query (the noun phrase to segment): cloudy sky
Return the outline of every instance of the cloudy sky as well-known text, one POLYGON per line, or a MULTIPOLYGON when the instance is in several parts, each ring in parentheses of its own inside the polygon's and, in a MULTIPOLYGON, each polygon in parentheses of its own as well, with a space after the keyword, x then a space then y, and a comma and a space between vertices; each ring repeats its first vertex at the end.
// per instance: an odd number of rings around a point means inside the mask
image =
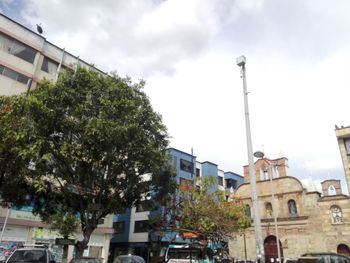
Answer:
POLYGON ((37 23, 42 25, 46 39, 106 71, 117 71, 119 75, 146 80, 147 85, 145 89, 155 109, 161 114, 171 136, 171 146, 190 153, 192 147, 199 161, 210 161, 218 164, 221 169, 242 174, 242 168, 247 162, 242 82, 235 59, 244 53, 247 59, 247 78, 253 145, 254 151, 263 150, 268 158, 276 158, 282 155, 289 159, 291 175, 301 179, 310 178, 317 182, 330 178, 345 179, 334 130, 335 124, 349 127, 350 69, 350 0, 284 0, 99 0, 1 0, 0 5, 1 12, 34 30, 37 23))

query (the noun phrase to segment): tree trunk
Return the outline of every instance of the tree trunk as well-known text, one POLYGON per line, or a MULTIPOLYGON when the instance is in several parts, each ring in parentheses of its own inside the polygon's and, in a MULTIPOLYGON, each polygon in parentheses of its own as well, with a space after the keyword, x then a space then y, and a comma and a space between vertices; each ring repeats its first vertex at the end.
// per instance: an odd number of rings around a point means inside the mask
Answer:
POLYGON ((85 231, 83 229, 83 240, 79 241, 77 241, 75 245, 76 253, 75 257, 78 258, 84 257, 83 256, 84 251, 87 247, 88 249, 88 245, 90 238, 90 237, 92 233, 95 229, 94 227, 87 227, 85 231))
MULTIPOLYGON (((68 253, 68 251, 69 245, 65 244, 64 246, 63 244, 63 252, 62 259, 62 263, 67 263, 68 253)), ((62 238, 67 239, 69 238, 69 236, 65 236, 62 238)))
POLYGON ((63 246, 63 250, 62 263, 67 263, 68 251, 68 247, 70 246, 66 244, 64 245, 63 246))

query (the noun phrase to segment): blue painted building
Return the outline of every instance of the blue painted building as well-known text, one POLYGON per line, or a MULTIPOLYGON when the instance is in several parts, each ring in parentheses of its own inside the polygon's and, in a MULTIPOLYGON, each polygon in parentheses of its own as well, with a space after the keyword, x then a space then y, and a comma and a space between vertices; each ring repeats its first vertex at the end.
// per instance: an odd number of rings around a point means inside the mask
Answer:
MULTIPOLYGON (((110 246, 110 254, 109 261, 111 262, 116 256, 129 253, 142 256, 147 262, 149 258, 150 238, 147 228, 147 224, 150 213, 150 200, 144 200, 139 206, 127 209, 122 214, 114 215, 114 222, 113 226, 115 230, 110 246)), ((199 162, 193 154, 184 152, 174 148, 170 148, 168 153, 172 156, 171 164, 176 171, 176 180, 179 185, 188 183, 192 185, 197 178, 209 176, 217 176, 217 182, 213 190, 219 189, 225 192, 227 196, 235 190, 239 185, 243 183, 243 176, 230 171, 226 172, 218 168, 217 164, 207 161, 203 162, 199 162)), ((165 242, 173 238, 172 236, 163 236, 161 241, 165 242)), ((176 242, 183 242, 182 237, 177 237, 176 242)), ((173 198, 179 198, 177 196, 173 198)))

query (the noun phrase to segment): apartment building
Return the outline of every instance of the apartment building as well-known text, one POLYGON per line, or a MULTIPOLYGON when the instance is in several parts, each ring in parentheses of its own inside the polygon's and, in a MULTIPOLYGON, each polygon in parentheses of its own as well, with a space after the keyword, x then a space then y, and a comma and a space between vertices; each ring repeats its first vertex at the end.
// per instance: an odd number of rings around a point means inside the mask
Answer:
MULTIPOLYGON (((41 35, 31 30, 2 14, 0 14, 0 95, 10 95, 19 94, 35 88, 39 80, 46 79, 56 81, 58 73, 67 68, 74 69, 78 66, 92 69, 103 73, 77 57, 49 42, 41 35)), ((51 245, 57 252, 57 260, 59 263, 60 247, 54 246, 55 240, 58 236, 56 231, 54 231, 47 225, 41 222, 40 218, 33 215, 31 206, 18 209, 14 207, 10 208, 6 208, 0 207, 0 225, 2 230, 6 219, 7 219, 6 226, 2 233, 0 246, 12 246, 18 243, 37 243, 51 245)), ((88 249, 84 252, 86 256, 96 256, 108 259, 109 246, 112 232, 112 216, 108 216, 104 221, 96 230, 91 237, 88 249)), ((69 254, 69 258, 73 256, 73 246, 70 246, 69 254)), ((75 239, 82 239, 82 235, 78 232, 75 239)))
POLYGON ((345 127, 343 126, 340 127, 336 126, 335 131, 337 139, 341 157, 343 164, 345 175, 347 185, 349 192, 350 190, 350 126, 345 127))
MULTIPOLYGON (((115 233, 111 241, 110 248, 110 255, 109 262, 118 255, 130 253, 142 256, 147 261, 150 256, 150 250, 152 237, 149 235, 147 223, 151 212, 149 203, 145 200, 141 205, 126 210, 123 214, 114 215, 114 225, 115 233)), ((192 154, 171 147, 168 151, 172 158, 170 163, 176 171, 176 180, 179 185, 184 184, 193 184, 197 178, 202 178, 208 176, 216 176, 217 180, 214 189, 218 189, 224 191, 227 197, 234 192, 237 187, 243 183, 243 177, 233 172, 226 172, 220 169, 217 164, 208 161, 202 162, 198 161, 196 156, 192 154)), ((160 236, 162 244, 167 244, 169 241, 182 243, 186 241, 181 236, 177 236, 176 233, 168 233, 170 234, 160 236)), ((178 196, 174 196, 174 202, 178 202, 178 196)))
POLYGON ((43 79, 56 80, 59 72, 67 68, 74 69, 78 66, 92 69, 103 73, 103 72, 77 57, 51 43, 43 36, 31 30, 2 14, 0 14, 0 95, 9 95, 20 94, 36 87, 38 81, 43 79))

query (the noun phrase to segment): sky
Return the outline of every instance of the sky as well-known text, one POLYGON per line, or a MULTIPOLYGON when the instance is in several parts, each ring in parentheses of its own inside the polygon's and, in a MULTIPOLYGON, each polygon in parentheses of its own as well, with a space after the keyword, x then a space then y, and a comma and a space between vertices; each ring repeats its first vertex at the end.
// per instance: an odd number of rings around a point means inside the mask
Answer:
POLYGON ((346 194, 343 168, 335 133, 335 126, 350 126, 348 109, 350 94, 350 0, 283 0, 99 0, 0 0, 0 12, 34 30, 39 23, 44 31, 43 35, 49 41, 86 61, 107 72, 115 71, 122 76, 129 76, 136 81, 142 79, 146 81, 145 90, 155 110, 161 114, 171 137, 171 147, 190 153, 192 147, 198 161, 209 161, 217 164, 221 170, 243 174, 242 166, 248 164, 245 128, 242 79, 235 58, 246 55, 247 81, 253 151, 263 151, 268 158, 288 157, 290 174, 302 180, 313 180, 318 188, 321 181, 333 178, 343 180, 343 190, 346 194))

